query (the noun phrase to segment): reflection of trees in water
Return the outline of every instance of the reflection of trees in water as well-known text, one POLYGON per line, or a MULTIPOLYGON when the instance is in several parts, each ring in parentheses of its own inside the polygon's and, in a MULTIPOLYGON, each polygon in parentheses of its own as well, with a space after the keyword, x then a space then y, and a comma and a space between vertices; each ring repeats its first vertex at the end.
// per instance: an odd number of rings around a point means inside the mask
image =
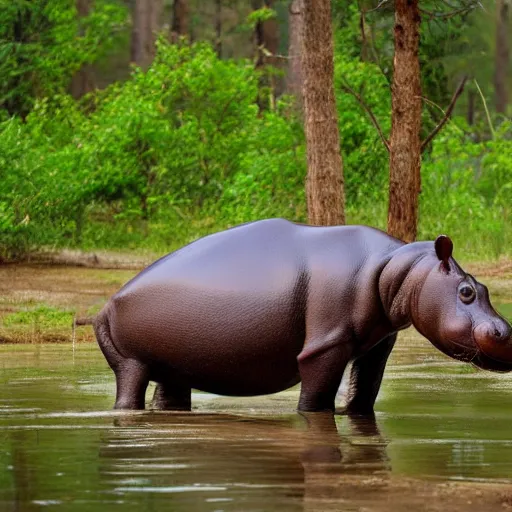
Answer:
POLYGON ((207 500, 232 500, 219 503, 219 509, 302 510, 306 502, 309 510, 315 510, 315 500, 320 503, 334 492, 343 495, 342 478, 346 474, 359 475, 385 474, 389 468, 385 447, 374 419, 342 419, 351 423, 349 436, 339 436, 333 414, 316 414, 288 416, 282 419, 247 418, 225 415, 185 414, 149 414, 121 417, 116 420, 116 428, 108 432, 100 449, 100 474, 121 494, 127 494, 140 504, 164 507, 171 499, 174 510, 212 510, 207 500), (178 490, 190 491, 177 494, 178 490))
MULTIPOLYGON (((52 510, 58 506, 71 506, 74 512, 89 510, 96 504, 110 497, 102 493, 103 489, 102 483, 97 478, 97 447, 99 443, 99 430, 87 428, 82 419, 82 424, 69 427, 65 424, 37 425, 18 425, 2 426, 0 440, 0 450, 5 454, 0 459, 2 463, 0 474, 0 510, 23 512, 39 511, 43 508, 52 510)), ((77 422, 76 418, 70 421, 77 422)))
MULTIPOLYGON (((97 419, 91 420, 93 428, 53 429, 3 430, 0 460, 2 467, 13 466, 0 475, 0 511, 24 511, 40 510, 39 502, 61 502, 75 511, 90 510, 122 501, 123 512, 156 511, 207 511, 258 510, 286 512, 298 510, 307 512, 366 508, 382 510, 379 504, 387 503, 393 512, 409 512, 414 506, 404 507, 410 499, 422 509, 434 489, 427 486, 419 493, 401 476, 415 474, 446 475, 469 474, 504 477, 509 459, 503 442, 481 442, 477 440, 456 440, 449 429, 461 426, 460 422, 453 425, 432 416, 382 416, 381 428, 394 441, 385 446, 375 420, 341 417, 335 423, 332 415, 312 414, 282 416, 278 419, 209 414, 140 413, 117 416, 113 427, 111 418, 98 429, 97 419), (387 453, 392 457, 395 478, 391 478, 387 453), (441 428, 450 438, 439 442, 441 428)), ((475 432, 480 430, 472 423, 468 431, 475 432)), ((459 495, 463 506, 465 496, 463 492, 459 495)))
POLYGON ((34 436, 37 436, 37 432, 13 431, 10 435, 12 478, 13 486, 11 498, 12 511, 30 511, 39 508, 33 502, 37 494, 38 479, 37 478, 37 469, 30 457, 27 449, 33 442, 34 436))

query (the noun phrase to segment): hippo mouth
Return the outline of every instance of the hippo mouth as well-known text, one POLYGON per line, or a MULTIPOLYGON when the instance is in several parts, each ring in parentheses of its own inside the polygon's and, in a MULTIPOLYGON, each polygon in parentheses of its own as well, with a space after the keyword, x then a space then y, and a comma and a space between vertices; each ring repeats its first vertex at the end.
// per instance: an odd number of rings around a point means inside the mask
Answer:
POLYGON ((489 356, 482 351, 479 351, 476 355, 471 361, 471 364, 480 369, 496 372, 504 373, 512 371, 512 363, 507 363, 499 361, 489 356))
POLYGON ((480 346, 476 344, 475 349, 471 350, 467 346, 451 341, 448 350, 448 347, 441 343, 432 343, 435 347, 446 355, 461 362, 467 362, 480 369, 496 372, 504 373, 512 371, 512 362, 507 362, 495 359, 482 350, 480 346))
POLYGON ((476 348, 471 348, 468 346, 450 339, 449 343, 443 343, 438 340, 434 340, 430 339, 431 343, 439 350, 443 353, 451 358, 459 361, 471 363, 478 355, 480 351, 476 348))

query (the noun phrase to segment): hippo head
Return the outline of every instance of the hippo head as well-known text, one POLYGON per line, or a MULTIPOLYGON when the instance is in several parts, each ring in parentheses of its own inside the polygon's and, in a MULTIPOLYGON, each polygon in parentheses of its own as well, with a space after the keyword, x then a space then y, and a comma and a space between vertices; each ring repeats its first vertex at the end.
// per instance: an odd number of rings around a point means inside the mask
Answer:
POLYGON ((470 362, 481 368, 496 371, 512 371, 512 332, 510 324, 496 312, 490 303, 488 289, 469 274, 465 273, 452 257, 453 244, 449 237, 441 235, 434 242, 435 256, 432 254, 424 263, 431 262, 431 270, 426 273, 424 280, 417 285, 411 305, 411 320, 419 332, 427 338, 441 351, 453 358, 470 362))
POLYGON ((508 322, 495 311, 490 302, 487 288, 461 269, 452 256, 453 244, 449 237, 442 235, 433 242, 417 242, 402 247, 384 269, 379 286, 382 302, 392 324, 397 328, 401 328, 412 323, 416 329, 441 351, 452 358, 469 362, 481 368, 494 371, 512 371, 512 329, 508 322))

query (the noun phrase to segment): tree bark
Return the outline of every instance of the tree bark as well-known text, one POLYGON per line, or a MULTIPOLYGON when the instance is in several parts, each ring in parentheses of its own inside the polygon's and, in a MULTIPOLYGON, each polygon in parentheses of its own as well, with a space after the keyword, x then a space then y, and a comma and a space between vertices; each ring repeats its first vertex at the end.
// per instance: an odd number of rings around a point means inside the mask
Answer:
POLYGON ((131 47, 131 60, 143 69, 147 69, 152 62, 155 54, 155 43, 156 35, 162 21, 163 4, 163 0, 135 0, 133 15, 133 25, 131 47))
POLYGON ((304 0, 292 0, 289 9, 289 29, 288 56, 289 60, 286 86, 288 93, 294 95, 297 100, 297 104, 300 110, 303 110, 303 105, 302 90, 303 86, 302 65, 303 26, 304 6, 304 0))
POLYGON ((333 78, 334 70, 333 55, 334 57, 331 20, 331 7, 330 0, 309 0, 304 3, 304 33, 302 58, 304 79, 303 90, 308 169, 306 187, 309 223, 316 225, 336 225, 345 223, 344 211, 343 172, 333 78))
POLYGON ((413 242, 417 236, 418 209, 420 186, 421 144, 420 137, 422 108, 419 53, 419 33, 420 19, 418 0, 395 0, 395 16, 394 37, 395 51, 393 68, 392 97, 392 121, 390 141, 390 174, 388 220, 388 233, 406 242, 413 242))
POLYGON ((173 15, 171 31, 171 39, 175 42, 181 37, 185 36, 189 36, 189 11, 188 0, 174 0, 173 9, 173 15))
MULTIPOLYGON (((264 70, 266 66, 273 66, 277 67, 279 64, 277 56, 279 45, 279 37, 278 24, 276 19, 272 18, 262 22, 257 22, 254 31, 255 56, 256 60, 255 65, 256 69, 264 70)), ((260 80, 260 91, 258 99, 258 104, 261 110, 268 108, 273 109, 275 105, 276 91, 276 81, 274 75, 270 73, 263 73, 260 80)), ((251 5, 254 10, 260 9, 264 7, 273 8, 274 0, 252 0, 251 5)))
MULTIPOLYGON (((262 67, 266 65, 276 65, 277 61, 276 57, 279 47, 279 34, 277 19, 273 18, 262 22, 257 22, 255 29, 255 39, 257 55, 257 60, 256 67, 262 67), (267 52, 272 55, 266 55, 267 52)), ((273 8, 274 0, 266 0, 262 1, 258 0, 253 0, 252 5, 254 9, 259 9, 264 7, 273 8)))
POLYGON ((215 24, 215 31, 216 35, 215 44, 216 52, 218 57, 222 59, 222 0, 216 0, 215 24))
POLYGON ((510 54, 508 37, 509 27, 509 0, 497 0, 496 5, 497 14, 496 23, 496 39, 494 83, 495 87, 495 103, 497 113, 506 114, 508 102, 508 75, 510 54))
MULTIPOLYGON (((76 100, 94 89, 94 75, 92 66, 88 64, 84 64, 72 77, 70 88, 71 94, 76 100)), ((94 0, 76 0, 76 5, 78 18, 87 17, 93 7, 94 0)))
POLYGON ((468 90, 467 105, 467 121, 468 125, 472 126, 474 124, 475 112, 475 92, 472 88, 468 90))

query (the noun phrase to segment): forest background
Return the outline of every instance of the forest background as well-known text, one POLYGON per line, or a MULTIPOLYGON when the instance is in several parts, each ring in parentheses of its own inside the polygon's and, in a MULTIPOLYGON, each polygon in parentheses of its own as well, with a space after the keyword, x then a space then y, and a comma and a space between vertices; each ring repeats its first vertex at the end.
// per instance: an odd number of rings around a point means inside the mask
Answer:
MULTIPOLYGON (((306 150, 300 99, 300 79, 294 35, 297 13, 289 1, 193 0, 0 0, 0 257, 5 260, 20 259, 36 251, 69 248, 165 253, 198 237, 243 222, 277 216, 301 222, 308 220, 305 194, 306 150)), ((453 116, 423 154, 418 239, 432 239, 443 232, 454 239, 456 256, 462 259, 487 260, 512 257, 512 126, 508 96, 512 79, 509 49, 512 27, 508 1, 422 0, 420 38, 423 139, 440 122, 462 77, 468 77, 453 116)), ((335 90, 344 169, 346 223, 362 223, 386 229, 390 157, 361 100, 372 113, 387 138, 390 131, 394 9, 391 0, 377 2, 332 0, 332 18, 335 46, 335 90)))

